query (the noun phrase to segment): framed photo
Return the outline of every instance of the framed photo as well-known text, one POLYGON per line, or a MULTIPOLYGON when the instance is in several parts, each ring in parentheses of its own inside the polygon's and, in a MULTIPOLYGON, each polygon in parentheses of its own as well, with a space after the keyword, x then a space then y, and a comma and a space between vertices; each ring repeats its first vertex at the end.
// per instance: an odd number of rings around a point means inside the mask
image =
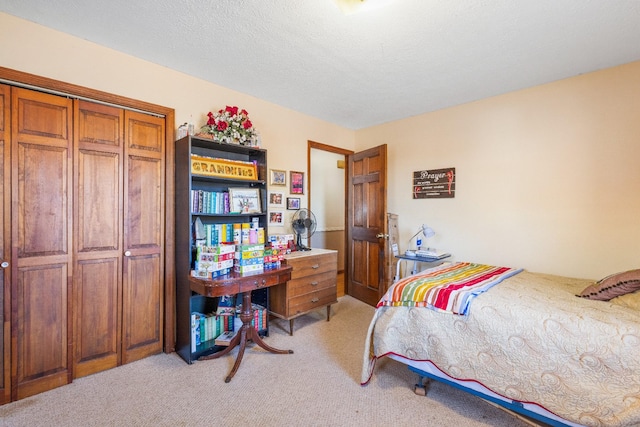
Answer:
POLYGON ((272 226, 283 226, 284 222, 284 212, 282 211, 273 211, 269 212, 269 225, 272 226))
POLYGON ((258 188, 239 187, 237 188, 229 188, 229 195, 230 213, 262 213, 261 207, 260 192, 258 188))
POLYGON ((286 171, 281 170, 271 169, 270 172, 270 185, 283 186, 287 185, 286 184, 286 171))
POLYGON ((290 171, 290 194, 304 194, 304 173, 302 172, 290 171))
POLYGON ((283 208, 285 199, 284 197, 284 193, 280 192, 269 191, 269 200, 268 198, 269 207, 283 208))
POLYGON ((290 210, 296 210, 300 209, 300 198, 294 197, 287 197, 287 209, 290 210))

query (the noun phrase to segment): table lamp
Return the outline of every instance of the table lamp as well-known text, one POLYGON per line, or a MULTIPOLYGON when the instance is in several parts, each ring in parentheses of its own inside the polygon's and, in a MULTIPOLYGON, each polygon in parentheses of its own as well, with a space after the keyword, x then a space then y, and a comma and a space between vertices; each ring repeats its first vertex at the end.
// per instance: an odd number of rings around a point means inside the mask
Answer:
MULTIPOLYGON (((410 238, 410 241, 421 233, 422 233, 425 238, 429 238, 435 236, 435 231, 431 228, 425 224, 422 224, 418 231, 410 238)), ((419 237, 416 242, 416 249, 420 249, 422 245, 422 241, 419 237)))

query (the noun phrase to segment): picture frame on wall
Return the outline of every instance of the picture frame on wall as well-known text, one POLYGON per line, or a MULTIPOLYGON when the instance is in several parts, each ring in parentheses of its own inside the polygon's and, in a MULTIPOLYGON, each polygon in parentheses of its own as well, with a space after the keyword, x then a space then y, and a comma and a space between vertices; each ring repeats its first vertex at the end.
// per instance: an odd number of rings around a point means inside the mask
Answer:
POLYGON ((272 169, 270 171, 270 185, 281 186, 286 186, 286 171, 282 170, 272 169))
POLYGON ((284 222, 284 213, 285 212, 276 210, 277 211, 270 211, 269 214, 269 226, 283 226, 284 222))
POLYGON ((296 171, 290 171, 290 194, 304 194, 304 173, 296 171))
POLYGON ((285 200, 284 193, 280 192, 273 191, 269 191, 268 199, 269 205, 269 207, 284 208, 284 204, 285 200))
POLYGON ((287 197, 287 209, 290 210, 296 210, 300 209, 300 198, 294 197, 287 197))
POLYGON ((262 213, 260 195, 260 191, 258 188, 240 187, 231 187, 228 189, 229 193, 229 197, 230 213, 241 213, 245 214, 252 213, 262 213))

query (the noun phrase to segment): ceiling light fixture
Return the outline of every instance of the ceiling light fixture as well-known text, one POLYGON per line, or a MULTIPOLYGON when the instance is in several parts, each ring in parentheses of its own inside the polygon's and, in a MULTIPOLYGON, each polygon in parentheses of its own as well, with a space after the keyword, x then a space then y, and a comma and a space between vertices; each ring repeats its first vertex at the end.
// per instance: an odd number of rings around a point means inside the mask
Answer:
POLYGON ((333 0, 335 4, 339 7, 343 14, 348 15, 358 12, 361 12, 377 8, 385 5, 391 2, 393 0, 333 0))

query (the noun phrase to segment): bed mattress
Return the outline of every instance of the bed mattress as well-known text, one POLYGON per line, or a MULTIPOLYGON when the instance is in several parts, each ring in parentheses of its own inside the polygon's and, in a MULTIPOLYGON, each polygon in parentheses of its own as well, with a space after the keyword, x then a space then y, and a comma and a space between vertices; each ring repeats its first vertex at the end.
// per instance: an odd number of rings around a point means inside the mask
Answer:
POLYGON ((427 361, 453 379, 474 381, 491 391, 510 400, 535 404, 573 423, 589 426, 640 426, 640 311, 640 296, 638 292, 606 302, 582 299, 574 296, 592 282, 524 271, 507 279, 475 298, 466 316, 440 312, 422 307, 381 307, 377 309, 371 322, 365 346, 361 383, 366 384, 373 373, 376 358, 392 355, 415 361, 427 361))

